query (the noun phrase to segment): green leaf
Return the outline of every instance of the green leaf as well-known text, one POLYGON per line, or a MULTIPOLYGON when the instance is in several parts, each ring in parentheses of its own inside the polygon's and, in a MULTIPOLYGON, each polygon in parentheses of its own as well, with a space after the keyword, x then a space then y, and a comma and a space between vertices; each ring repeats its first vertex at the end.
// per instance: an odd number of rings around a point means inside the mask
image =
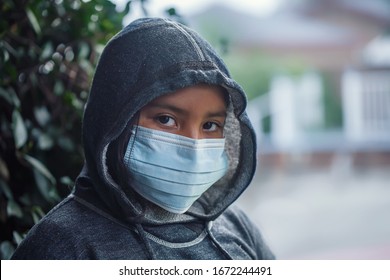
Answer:
POLYGON ((32 214, 32 219, 33 217, 34 224, 37 224, 40 220, 41 219, 34 211, 32 214))
POLYGON ((8 56, 10 54, 14 56, 14 57, 18 57, 18 53, 17 50, 8 43, 5 41, 1 41, 1 47, 5 49, 3 50, 8 52, 8 56))
POLYGON ((43 47, 43 49, 41 53, 41 58, 42 60, 46 60, 47 59, 53 55, 53 46, 52 42, 47 42, 43 47))
POLYGON ((38 147, 42 150, 48 150, 52 148, 54 144, 52 137, 46 133, 41 133, 38 138, 38 143, 37 141, 38 147))
POLYGON ((1 86, 0 89, 0 97, 1 97, 6 100, 9 104, 13 104, 12 98, 11 98, 9 93, 4 89, 1 86))
POLYGON ((11 191, 7 183, 3 181, 4 180, 0 178, 0 189, 3 194, 4 192, 4 194, 8 200, 13 200, 13 196, 11 191))
POLYGON ((16 244, 18 245, 22 242, 23 238, 20 233, 16 232, 18 231, 13 231, 13 238, 16 244))
POLYGON ((89 52, 90 54, 90 49, 89 45, 85 42, 80 42, 79 47, 78 59, 81 60, 79 59, 84 59, 88 58, 89 52))
POLYGON ((75 145, 71 139, 65 136, 58 139, 58 144, 60 147, 66 151, 70 152, 74 151, 75 147, 75 145))
POLYGON ((43 210, 39 206, 35 206, 33 207, 31 212, 34 223, 35 224, 36 224, 43 218, 45 214, 43 210))
POLYGON ((43 175, 39 171, 35 170, 33 171, 35 179, 38 189, 44 198, 49 202, 56 202, 60 200, 60 197, 51 183, 48 179, 48 178, 43 175))
POLYGON ((22 204, 27 205, 31 205, 32 203, 32 197, 27 193, 26 193, 22 194, 22 195, 18 197, 18 199, 22 204))
POLYGON ((12 120, 13 134, 16 148, 21 148, 26 142, 28 137, 27 132, 26 126, 25 125, 23 119, 18 110, 13 110, 12 120))
POLYGON ((37 19, 35 15, 31 10, 32 9, 28 9, 26 10, 27 16, 34 30, 38 35, 41 34, 41 29, 37 19))
POLYGON ((3 63, 9 62, 8 61, 10 56, 8 51, 4 48, 3 51, 3 58, 2 56, 3 63))
POLYGON ((74 185, 74 183, 69 176, 64 176, 60 178, 60 182, 65 185, 70 186, 74 185))
POLYGON ((21 107, 20 106, 20 101, 18 97, 13 89, 14 88, 7 88, 7 89, 0 87, 0 97, 4 98, 9 104, 13 105, 17 108, 21 107))
POLYGON ((38 160, 26 154, 24 154, 23 157, 33 168, 49 180, 51 184, 55 185, 56 184, 56 180, 54 177, 46 167, 38 160))
POLYGON ((22 210, 18 204, 13 200, 9 200, 7 204, 7 212, 8 216, 12 217, 13 216, 18 218, 22 218, 23 214, 22 210))
POLYGON ((63 81, 58 80, 58 82, 57 80, 54 86, 54 91, 55 95, 59 96, 63 95, 64 91, 64 86, 62 82, 63 81))
POLYGON ((12 255, 15 250, 15 249, 11 242, 9 241, 2 241, 0 245, 0 251, 1 259, 6 260, 10 259, 12 255))
POLYGON ((38 107, 34 108, 34 114, 35 118, 41 127, 45 127, 50 120, 50 114, 46 107, 42 106, 40 107, 38 107))

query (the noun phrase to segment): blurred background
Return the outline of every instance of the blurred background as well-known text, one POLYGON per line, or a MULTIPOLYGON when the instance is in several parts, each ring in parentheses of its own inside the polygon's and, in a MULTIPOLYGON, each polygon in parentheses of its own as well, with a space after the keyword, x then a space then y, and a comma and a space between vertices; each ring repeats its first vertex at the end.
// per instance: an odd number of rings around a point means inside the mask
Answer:
POLYGON ((232 75, 248 93, 248 111, 258 137, 258 169, 252 184, 237 202, 256 223, 278 259, 390 259, 390 0, 279 0, 239 1, 197 0, 191 1, 157 0, 95 0, 16 1, 6 0, 0 4, 0 187, 1 259, 8 258, 29 228, 63 197, 69 193, 83 163, 81 140, 81 118, 94 68, 104 45, 122 26, 141 16, 158 16, 171 17, 195 29, 211 43, 223 57, 232 75))

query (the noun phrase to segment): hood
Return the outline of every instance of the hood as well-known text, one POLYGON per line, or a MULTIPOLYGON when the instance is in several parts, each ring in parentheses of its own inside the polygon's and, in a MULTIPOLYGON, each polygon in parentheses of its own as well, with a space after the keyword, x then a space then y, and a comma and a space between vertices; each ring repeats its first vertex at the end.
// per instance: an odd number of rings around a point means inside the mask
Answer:
POLYGON ((85 188, 96 193, 107 209, 115 213, 122 219, 130 221, 137 219, 137 223, 146 224, 175 223, 197 219, 210 221, 216 218, 231 204, 235 201, 250 183, 256 168, 255 135, 245 112, 246 98, 242 89, 231 77, 223 61, 208 43, 195 32, 187 27, 171 20, 155 18, 144 18, 135 21, 127 26, 108 42, 99 60, 84 113, 83 124, 83 142, 85 154, 85 167, 76 181, 76 196, 78 189, 85 188), (231 97, 225 129, 226 147, 230 165, 228 174, 201 196, 185 214, 172 214, 140 199, 133 191, 113 180, 107 165, 107 152, 109 145, 128 129, 128 124, 142 107, 157 97, 183 88, 201 83, 219 85, 225 88, 231 97), (89 184, 82 183, 88 180, 89 184))

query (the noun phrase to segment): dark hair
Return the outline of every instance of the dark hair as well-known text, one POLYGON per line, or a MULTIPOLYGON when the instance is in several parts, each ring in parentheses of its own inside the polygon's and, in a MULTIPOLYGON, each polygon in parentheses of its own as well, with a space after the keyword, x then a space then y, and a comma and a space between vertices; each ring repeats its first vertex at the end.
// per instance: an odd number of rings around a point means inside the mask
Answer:
POLYGON ((145 213, 145 206, 143 202, 145 199, 132 189, 129 183, 130 182, 129 178, 130 174, 127 169, 124 163, 124 155, 126 151, 129 140, 131 136, 132 130, 133 125, 138 123, 139 117, 139 113, 136 114, 129 122, 124 130, 119 137, 110 143, 107 152, 106 162, 108 169, 108 171, 112 178, 121 188, 128 197, 135 197, 142 207, 140 214, 132 218, 127 217, 127 221, 131 221, 137 223, 144 217, 145 213))
POLYGON ((111 176, 115 182, 119 185, 126 191, 126 186, 130 185, 128 177, 129 174, 124 164, 123 159, 130 138, 133 125, 138 123, 139 117, 139 113, 136 114, 128 123, 126 127, 119 137, 110 143, 108 148, 107 155, 107 161, 106 163, 108 167, 108 171, 111 176))

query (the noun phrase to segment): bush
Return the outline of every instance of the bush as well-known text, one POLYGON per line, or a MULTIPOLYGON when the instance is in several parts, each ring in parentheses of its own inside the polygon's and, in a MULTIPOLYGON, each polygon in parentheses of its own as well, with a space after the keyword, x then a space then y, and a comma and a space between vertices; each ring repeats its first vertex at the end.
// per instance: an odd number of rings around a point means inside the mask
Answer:
POLYGON ((87 97, 92 75, 101 49, 108 39, 121 29, 123 17, 129 12, 130 1, 123 12, 117 12, 114 4, 107 0, 86 1, 76 0, 64 1, 60 0, 50 1, 32 0, 28 1, 4 0, 0 6, 0 129, 0 215, 1 231, 0 258, 8 259, 27 231, 50 209, 64 197, 69 194, 73 186, 73 179, 77 177, 83 163, 83 153, 81 143, 81 123, 83 108, 87 97))

